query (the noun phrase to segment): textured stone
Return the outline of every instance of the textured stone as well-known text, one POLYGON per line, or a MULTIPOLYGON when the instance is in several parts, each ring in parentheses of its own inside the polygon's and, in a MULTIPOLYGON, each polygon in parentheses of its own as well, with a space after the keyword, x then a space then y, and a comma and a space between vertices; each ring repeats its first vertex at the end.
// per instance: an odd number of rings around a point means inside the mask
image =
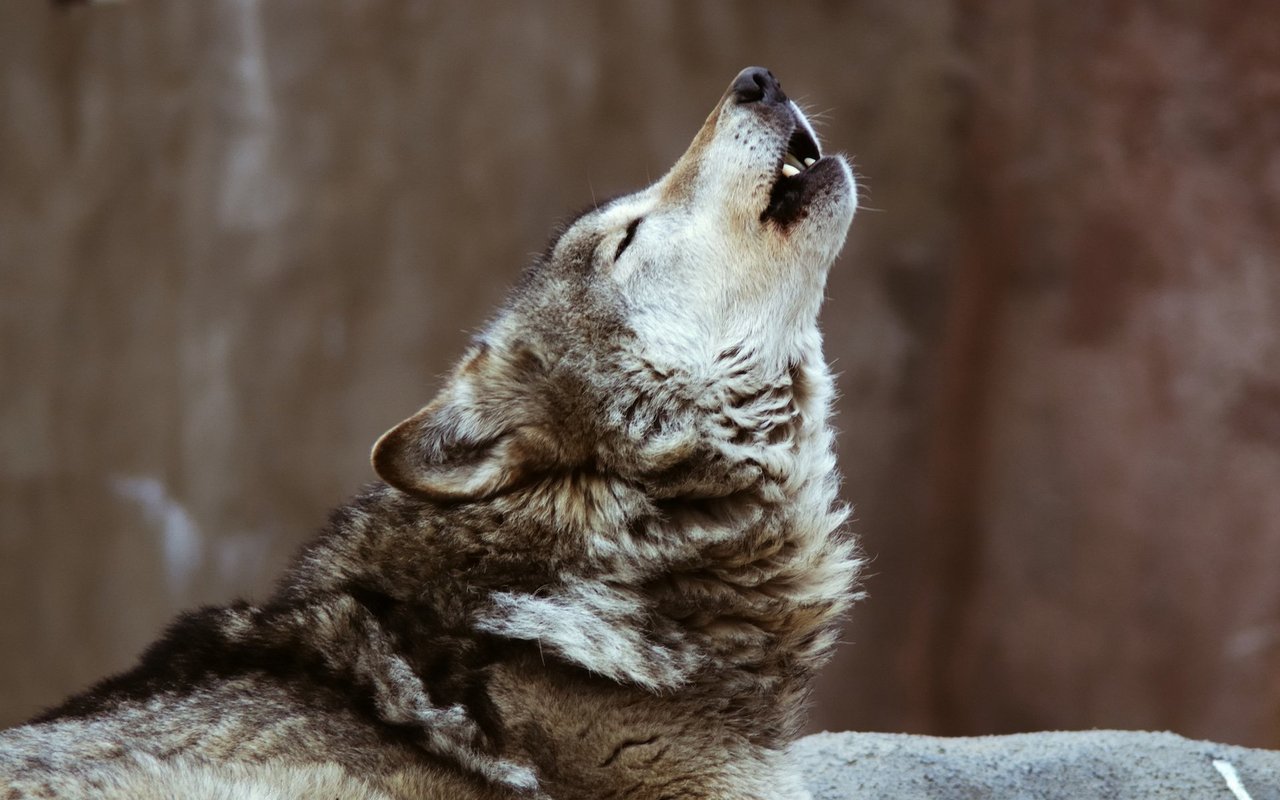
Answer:
POLYGON ((1168 733, 1099 730, 1075 732, 1050 732, 974 738, 949 738, 869 733, 820 733, 797 742, 795 751, 816 800, 1142 800, 1280 800, 1280 753, 1192 740, 1168 733))

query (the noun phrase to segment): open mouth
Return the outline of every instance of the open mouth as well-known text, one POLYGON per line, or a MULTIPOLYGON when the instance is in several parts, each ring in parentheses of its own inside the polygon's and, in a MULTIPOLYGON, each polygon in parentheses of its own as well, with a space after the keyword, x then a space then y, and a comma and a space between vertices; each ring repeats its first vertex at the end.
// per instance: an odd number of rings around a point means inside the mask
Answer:
POLYGON ((803 126, 798 125, 789 140, 781 168, 781 175, 782 179, 795 177, 813 165, 821 156, 817 143, 803 126))
POLYGON ((779 173, 770 191, 768 203, 760 218, 762 222, 771 221, 783 227, 788 226, 803 216, 805 205, 805 185, 809 170, 821 160, 822 156, 817 143, 804 124, 797 123, 789 139, 779 169, 779 173))

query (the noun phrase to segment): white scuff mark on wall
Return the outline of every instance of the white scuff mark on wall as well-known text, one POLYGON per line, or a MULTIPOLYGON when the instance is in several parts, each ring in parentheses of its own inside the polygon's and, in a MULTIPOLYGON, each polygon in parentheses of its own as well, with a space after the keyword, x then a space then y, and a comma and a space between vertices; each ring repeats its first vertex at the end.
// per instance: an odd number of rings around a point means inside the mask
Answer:
POLYGON ((1227 761, 1220 759, 1215 759, 1212 764, 1226 782, 1228 788, 1237 800, 1253 800, 1245 788, 1234 765, 1227 761))
POLYGON ((1241 659, 1255 657, 1280 644, 1280 624, 1270 624, 1253 626, 1236 632, 1227 640, 1226 649, 1226 655, 1233 659, 1241 659))
POLYGON ((177 500, 171 496, 161 481, 153 476, 114 477, 110 484, 117 495, 138 505, 148 520, 159 529, 168 588, 175 593, 185 589, 203 561, 203 540, 195 521, 177 500))
POLYGON ((219 218, 232 228, 262 228, 279 221, 287 211, 287 195, 283 183, 273 171, 278 129, 278 121, 272 96, 261 13, 260 0, 234 0, 230 3, 233 19, 230 26, 234 52, 231 75, 222 100, 231 115, 222 187, 219 199, 219 218))

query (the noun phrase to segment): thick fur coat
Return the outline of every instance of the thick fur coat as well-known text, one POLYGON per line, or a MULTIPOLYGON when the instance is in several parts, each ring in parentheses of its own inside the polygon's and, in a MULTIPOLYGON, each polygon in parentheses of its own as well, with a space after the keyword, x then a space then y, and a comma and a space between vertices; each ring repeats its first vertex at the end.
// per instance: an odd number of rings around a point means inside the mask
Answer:
POLYGON ((851 597, 858 561, 843 524, 828 412, 833 392, 816 322, 826 279, 855 210, 855 183, 843 157, 821 155, 813 130, 770 73, 756 67, 739 74, 673 170, 651 187, 593 208, 564 227, 426 407, 381 437, 372 456, 380 482, 334 513, 328 527, 300 554, 267 603, 206 608, 181 616, 133 669, 0 736, 3 797, 104 797, 629 798, 799 799, 808 796, 785 754, 799 727, 811 679, 833 646, 837 621, 851 597))

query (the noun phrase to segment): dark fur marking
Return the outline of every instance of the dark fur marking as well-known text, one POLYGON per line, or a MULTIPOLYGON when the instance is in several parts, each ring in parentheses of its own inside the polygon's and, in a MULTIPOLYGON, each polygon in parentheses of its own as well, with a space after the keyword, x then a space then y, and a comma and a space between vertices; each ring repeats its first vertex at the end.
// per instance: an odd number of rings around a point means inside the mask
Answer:
POLYGON ((769 393, 769 388, 766 387, 749 394, 733 396, 730 400, 730 406, 736 409, 741 409, 764 398, 769 393))
POLYGON ((624 422, 630 425, 634 420, 644 396, 638 392, 635 397, 628 406, 624 409, 623 414, 624 422))
POLYGON ((658 737, 656 735, 643 740, 627 740, 617 745, 613 751, 599 766, 603 768, 610 766, 625 750, 635 747, 648 745, 657 741, 658 737))
POLYGON ((669 377, 669 373, 660 369, 647 360, 642 363, 649 373, 651 377, 658 381, 664 381, 669 377))
POLYGON ((644 766, 650 766, 665 757, 670 748, 670 744, 663 744, 653 755, 642 762, 644 766))
POLYGON ((354 600, 368 611, 375 619, 384 620, 389 616, 390 610, 398 603, 395 599, 384 593, 371 588, 357 585, 349 585, 347 590, 354 600))
POLYGON ((476 350, 475 354, 461 365, 460 372, 465 375, 473 375, 481 373, 485 365, 490 358, 491 348, 489 344, 482 341, 478 341, 475 346, 476 350))
POLYGON ((614 261, 616 262, 633 240, 635 235, 643 218, 636 218, 627 227, 624 237, 620 242, 616 249, 614 256, 614 261))
POLYGON ((742 354, 742 345, 738 344, 721 351, 717 356, 717 360, 730 360, 735 359, 742 354))

